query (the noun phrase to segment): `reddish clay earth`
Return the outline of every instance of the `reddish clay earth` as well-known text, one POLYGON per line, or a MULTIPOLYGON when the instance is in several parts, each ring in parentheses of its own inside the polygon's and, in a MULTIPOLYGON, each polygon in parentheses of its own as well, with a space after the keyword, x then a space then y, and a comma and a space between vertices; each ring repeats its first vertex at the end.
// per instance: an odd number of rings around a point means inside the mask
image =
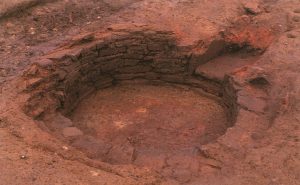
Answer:
POLYGON ((300 0, 256 0, 251 2, 242 0, 172 0, 166 1, 144 0, 101 1, 89 0, 65 0, 40 3, 35 1, 18 4, 0 14, 0 94, 0 184, 135 184, 248 185, 258 184, 267 185, 298 185, 300 181, 299 131, 300 115, 300 80, 299 76, 300 42, 300 0))

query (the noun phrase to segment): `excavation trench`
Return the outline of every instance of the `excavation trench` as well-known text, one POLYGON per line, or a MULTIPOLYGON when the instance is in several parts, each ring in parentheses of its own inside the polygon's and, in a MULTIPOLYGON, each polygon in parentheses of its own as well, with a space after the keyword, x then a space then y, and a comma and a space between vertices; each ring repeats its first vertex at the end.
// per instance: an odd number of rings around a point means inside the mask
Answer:
MULTIPOLYGON (((145 31, 125 32, 120 31, 108 36, 88 35, 39 59, 25 72, 26 92, 30 95, 24 107, 25 112, 32 117, 43 121, 44 129, 74 147, 85 153, 90 158, 99 160, 112 164, 131 164, 152 169, 158 172, 166 178, 174 178, 181 182, 189 181, 194 176, 199 176, 201 169, 207 165, 207 159, 201 148, 203 145, 213 142, 225 133, 227 128, 233 126, 238 110, 235 91, 230 82, 230 78, 223 84, 223 78, 217 79, 206 76, 196 70, 196 66, 203 65, 223 52, 224 46, 223 41, 214 41, 207 48, 205 53, 197 55, 191 53, 191 48, 177 46, 176 41, 170 32, 145 31)), ((209 166, 216 169, 221 168, 217 161, 209 162, 209 166)))

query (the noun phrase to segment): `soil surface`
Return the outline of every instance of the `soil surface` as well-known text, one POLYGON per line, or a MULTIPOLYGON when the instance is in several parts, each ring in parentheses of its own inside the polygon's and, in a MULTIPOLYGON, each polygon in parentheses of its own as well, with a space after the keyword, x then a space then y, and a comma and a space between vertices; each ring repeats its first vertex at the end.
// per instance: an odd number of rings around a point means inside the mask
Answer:
POLYGON ((300 97, 300 4, 299 0, 197 0, 121 0, 81 0, 41 1, 31 0, 9 1, 0 1, 0 184, 107 184, 151 184, 174 185, 178 184, 201 185, 299 185, 300 172, 300 97), (134 79, 168 83, 164 85, 126 84, 134 79), (95 81, 100 82, 95 90, 95 81), (126 85, 115 85, 122 81, 126 85), (95 64, 101 60, 105 64, 95 64))

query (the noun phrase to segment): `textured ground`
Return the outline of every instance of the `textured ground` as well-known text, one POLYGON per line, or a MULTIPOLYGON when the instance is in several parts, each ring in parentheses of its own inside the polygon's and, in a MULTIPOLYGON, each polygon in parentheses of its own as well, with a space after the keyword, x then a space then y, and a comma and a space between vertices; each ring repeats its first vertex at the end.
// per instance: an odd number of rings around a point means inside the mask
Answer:
MULTIPOLYGON (((201 0, 197 1, 187 0, 180 1, 130 0, 119 1, 67 0, 34 6, 21 12, 15 13, 0 20, 0 164, 0 184, 123 184, 175 184, 179 182, 167 181, 148 169, 121 165, 111 166, 101 162, 95 162, 85 158, 83 153, 72 148, 41 129, 32 119, 23 114, 18 102, 25 101, 18 96, 19 91, 16 87, 16 80, 30 64, 33 58, 40 56, 67 42, 75 35, 98 30, 105 27, 119 28, 125 26, 139 27, 145 25, 158 29, 172 31, 178 39, 178 44, 183 46, 208 45, 212 39, 230 27, 233 34, 226 39, 238 43, 246 43, 257 48, 264 48, 268 47, 261 57, 246 62, 254 65, 256 70, 264 71, 271 85, 268 101, 270 105, 263 122, 259 118, 250 120, 245 117, 238 117, 239 122, 252 123, 248 126, 260 124, 266 128, 252 135, 253 143, 238 147, 239 141, 225 139, 227 135, 237 130, 229 129, 226 135, 216 142, 224 148, 224 153, 229 152, 230 156, 219 153, 214 156, 222 161, 222 165, 209 161, 211 168, 204 169, 203 178, 189 184, 204 184, 217 185, 222 184, 250 185, 254 184, 271 185, 298 185, 300 181, 299 131, 300 117, 300 80, 299 76, 300 70, 299 62, 300 54, 300 0, 267 0, 257 1, 259 6, 255 4, 245 5, 245 1, 237 0, 201 0)), ((222 69, 227 56, 223 56, 198 69, 199 73, 207 75, 219 80, 223 76, 222 69), (218 63, 217 67, 208 64, 218 63)), ((246 133, 248 128, 238 125, 241 140, 248 140, 240 133, 246 133)), ((7 1, 1 1, 1 12, 7 8, 7 1)), ((244 74, 242 70, 236 73, 242 78, 244 74)), ((235 63, 231 66, 240 66, 235 63)), ((193 52, 204 52, 201 50, 193 52)), ((225 69, 230 72, 230 68, 225 69)))

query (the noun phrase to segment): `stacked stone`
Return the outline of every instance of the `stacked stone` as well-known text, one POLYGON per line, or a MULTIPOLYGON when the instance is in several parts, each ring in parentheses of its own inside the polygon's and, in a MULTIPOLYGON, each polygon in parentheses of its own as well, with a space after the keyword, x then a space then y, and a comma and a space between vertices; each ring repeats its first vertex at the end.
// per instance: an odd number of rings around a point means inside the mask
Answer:
POLYGON ((67 48, 63 48, 40 59, 26 72, 24 76, 28 83, 26 89, 31 92, 31 97, 26 106, 26 112, 33 117, 38 117, 43 113, 47 111, 55 111, 60 108, 66 112, 72 111, 80 100, 92 92, 100 89, 109 87, 125 80, 142 79, 146 81, 156 82, 160 81, 194 86, 216 95, 220 93, 221 84, 209 80, 199 76, 193 76, 190 71, 190 62, 191 54, 186 52, 186 48, 177 46, 176 41, 170 32, 142 31, 137 31, 124 34, 118 33, 114 38, 110 37, 98 40, 93 38, 88 39, 82 38, 82 43, 79 41, 67 48))

